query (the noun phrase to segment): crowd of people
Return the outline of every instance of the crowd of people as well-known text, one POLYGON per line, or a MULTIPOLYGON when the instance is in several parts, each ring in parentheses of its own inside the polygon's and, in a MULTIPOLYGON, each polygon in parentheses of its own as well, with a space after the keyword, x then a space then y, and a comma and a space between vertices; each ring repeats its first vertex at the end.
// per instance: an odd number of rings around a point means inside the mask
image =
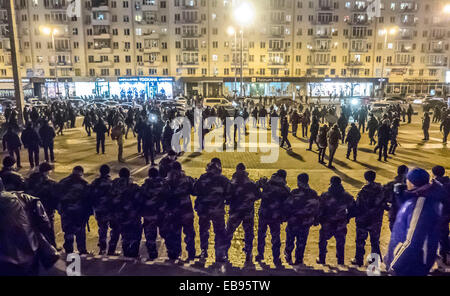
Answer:
POLYGON ((87 254, 86 239, 86 228, 90 216, 94 215, 98 225, 98 246, 100 255, 116 255, 118 243, 121 237, 123 257, 138 258, 143 232, 149 260, 154 260, 160 255, 156 246, 157 232, 164 239, 169 259, 178 260, 182 252, 181 237, 184 232, 188 261, 198 257, 205 260, 208 256, 208 241, 211 223, 215 234, 215 257, 217 262, 226 262, 235 230, 242 224, 245 232, 245 245, 243 249, 248 264, 253 261, 254 220, 255 202, 261 200, 258 211, 257 252, 255 260, 264 261, 266 230, 270 228, 273 262, 277 267, 281 265, 281 248, 280 231, 282 223, 287 223, 284 258, 288 264, 302 265, 309 232, 312 226, 320 225, 318 264, 326 264, 327 243, 333 236, 336 240, 336 257, 339 265, 345 265, 344 256, 347 228, 350 219, 355 218, 356 226, 356 250, 351 265, 364 266, 365 245, 366 239, 370 235, 371 253, 382 255, 379 242, 384 212, 388 211, 392 234, 388 250, 384 257, 386 266, 397 275, 427 275, 436 259, 439 245, 441 258, 446 262, 449 251, 450 180, 445 175, 445 169, 439 165, 433 168, 433 180, 425 170, 418 168, 410 170, 405 166, 399 167, 397 178, 385 185, 376 182, 376 173, 368 170, 364 175, 366 182, 355 198, 345 190, 339 177, 331 177, 329 189, 320 194, 310 187, 308 173, 302 173, 297 176, 297 187, 292 190, 287 186, 285 170, 280 169, 269 178, 262 178, 256 181, 250 180, 244 164, 238 164, 231 180, 223 175, 220 158, 213 158, 206 168, 206 172, 197 179, 186 175, 174 152, 170 151, 161 161, 159 168, 151 167, 142 187, 133 182, 128 168, 122 168, 117 178, 112 178, 108 165, 101 166, 98 177, 91 184, 83 178, 84 169, 77 165, 70 175, 57 182, 49 178, 50 164, 44 163, 26 179, 13 170, 14 158, 5 156, 0 174, 1 181, 0 208, 2 212, 2 238, 11 243, 11 236, 24 241, 14 249, 1 244, 0 266, 6 266, 21 262, 26 267, 35 266, 31 253, 31 237, 16 227, 6 228, 14 221, 8 221, 7 210, 3 206, 7 200, 23 199, 23 195, 37 198, 45 212, 40 213, 46 223, 43 234, 50 244, 56 247, 53 224, 56 210, 60 214, 62 230, 64 234, 64 251, 69 254, 74 252, 74 239, 80 254, 87 254), (196 254, 195 229, 199 229, 201 254, 196 254), (194 224, 194 211, 198 216, 198 228, 194 224), (228 206, 228 220, 225 224, 226 206, 228 206), (196 197, 192 207, 191 195, 196 197))
MULTIPOLYGON (((319 194, 309 186, 309 176, 305 173, 297 175, 297 188, 291 190, 286 183, 287 174, 285 170, 279 170, 269 178, 250 180, 244 164, 238 164, 231 180, 224 176, 220 159, 212 159, 203 175, 198 180, 186 175, 171 146, 172 135, 176 132, 171 126, 171 120, 182 115, 178 109, 149 103, 139 109, 130 108, 127 112, 121 108, 81 110, 83 125, 88 136, 94 131, 97 141, 97 153, 105 153, 105 139, 107 134, 118 143, 118 161, 123 162, 123 144, 130 130, 137 139, 137 150, 144 155, 146 163, 152 165, 142 187, 133 182, 128 168, 121 168, 118 178, 112 179, 108 165, 101 166, 98 177, 90 184, 83 178, 84 168, 77 165, 69 176, 57 182, 48 177, 54 161, 53 144, 56 135, 75 126, 77 111, 68 103, 54 103, 48 108, 39 111, 35 108, 24 113, 26 127, 19 136, 17 113, 13 110, 4 113, 7 121, 3 144, 10 154, 3 159, 3 167, 0 172, 1 184, 0 205, 1 213, 7 213, 9 207, 1 206, 13 201, 25 204, 32 201, 40 224, 39 229, 18 230, 26 225, 7 228, 9 215, 1 215, 2 239, 10 243, 13 235, 28 243, 17 246, 21 253, 0 243, 0 267, 11 268, 28 273, 37 273, 36 257, 30 254, 37 249, 27 232, 38 231, 55 248, 54 213, 59 213, 64 234, 64 252, 69 254, 74 252, 74 240, 80 254, 88 253, 86 245, 86 229, 90 216, 94 216, 98 225, 99 255, 116 255, 120 238, 124 257, 138 258, 143 232, 149 260, 154 260, 159 256, 156 244, 158 232, 164 240, 170 260, 178 259, 182 252, 181 237, 184 232, 188 260, 208 257, 209 228, 213 225, 215 236, 215 257, 217 262, 226 262, 234 232, 242 223, 245 233, 245 254, 247 264, 253 261, 254 220, 255 202, 261 200, 258 212, 257 253, 255 260, 264 261, 266 230, 271 229, 273 264, 281 266, 281 248, 280 231, 282 223, 287 223, 286 231, 285 260, 291 264, 302 264, 310 227, 320 225, 318 264, 326 264, 327 241, 335 236, 337 263, 344 266, 344 254, 348 222, 354 217, 356 224, 356 248, 353 265, 364 266, 365 241, 370 234, 372 253, 381 255, 379 242, 384 211, 388 211, 392 233, 389 248, 384 261, 389 270, 398 275, 427 275, 436 259, 439 244, 441 258, 446 262, 450 250, 449 243, 450 182, 442 166, 433 167, 433 178, 423 169, 400 166, 396 179, 385 185, 377 184, 375 171, 367 171, 364 175, 366 183, 355 198, 345 190, 339 177, 331 177, 329 189, 319 194), (20 168, 20 149, 22 144, 28 151, 31 168, 38 167, 26 180, 14 169, 14 165, 20 168), (196 228, 200 234, 200 254, 196 254, 195 235, 196 228), (39 146, 44 148, 46 162, 39 163, 39 146), (154 155, 159 153, 164 156, 156 168, 154 155), (198 227, 194 225, 194 212, 199 216, 198 227), (424 245, 427 254, 420 253, 424 245), (196 196, 193 207, 191 196, 196 196)), ((319 151, 319 162, 324 163, 326 148, 330 149, 328 166, 332 169, 333 159, 339 144, 347 143, 347 159, 352 154, 355 161, 361 134, 367 131, 375 152, 379 150, 379 160, 387 160, 388 153, 394 155, 398 145, 397 136, 401 120, 411 122, 412 107, 391 106, 381 114, 365 107, 357 108, 344 104, 338 117, 335 106, 296 105, 292 107, 250 103, 241 105, 234 115, 249 119, 252 115, 254 126, 270 128, 271 118, 280 118, 281 144, 292 150, 288 137, 289 129, 296 138, 298 125, 302 124, 302 137, 309 138, 309 151, 315 143, 319 151)), ((217 115, 223 122, 230 115, 224 108, 202 110, 204 118, 217 115)), ((445 142, 450 127, 448 110, 442 110, 440 117, 445 142)), ((193 126, 195 105, 184 113, 193 126)), ((425 113, 423 129, 428 132, 425 113)))

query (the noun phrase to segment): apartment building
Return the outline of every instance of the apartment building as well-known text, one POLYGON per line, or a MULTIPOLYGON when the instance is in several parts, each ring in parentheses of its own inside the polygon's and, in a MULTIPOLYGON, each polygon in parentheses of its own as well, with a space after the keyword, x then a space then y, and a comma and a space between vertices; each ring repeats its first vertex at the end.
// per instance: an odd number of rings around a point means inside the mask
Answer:
MULTIPOLYGON (((69 18, 65 12, 70 0, 16 0, 16 12, 20 45, 20 65, 27 92, 52 98, 58 92, 62 95, 140 95, 150 98, 157 94, 175 95, 179 94, 227 95, 242 88, 246 95, 268 95, 291 96, 295 94, 318 96, 376 95, 382 84, 389 94, 440 94, 448 91, 450 80, 449 58, 450 30, 450 0, 380 0, 379 7, 371 0, 123 0, 81 0, 81 15, 69 18), (254 18, 250 25, 241 28, 232 13, 242 2, 250 2, 254 9, 254 18), (43 34, 42 27, 56 29, 53 37, 43 34), (230 26, 234 27, 235 34, 228 34, 230 26)), ((5 0, 0 0, 0 96, 11 93, 11 61, 5 0)))

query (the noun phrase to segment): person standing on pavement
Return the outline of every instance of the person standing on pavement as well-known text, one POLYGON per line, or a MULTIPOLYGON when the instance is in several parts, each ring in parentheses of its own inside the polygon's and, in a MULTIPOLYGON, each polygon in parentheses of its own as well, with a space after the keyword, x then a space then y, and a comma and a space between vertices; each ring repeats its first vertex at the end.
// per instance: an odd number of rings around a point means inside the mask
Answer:
POLYGON ((337 124, 341 132, 342 138, 342 144, 344 144, 345 137, 346 135, 346 131, 348 124, 348 120, 345 115, 344 112, 341 112, 339 119, 338 118, 337 124))
POLYGON ((284 117, 282 117, 281 122, 281 133, 280 133, 282 138, 281 140, 280 147, 283 148, 285 143, 288 145, 287 150, 291 150, 291 144, 288 138, 289 130, 289 123, 286 116, 284 117))
POLYGON ((14 158, 10 156, 6 156, 3 160, 3 167, 1 171, 0 172, 0 177, 3 181, 4 186, 6 191, 23 191, 25 188, 25 183, 24 179, 21 174, 14 171, 13 167, 15 163, 15 159, 14 158))
POLYGON ((13 129, 12 127, 8 127, 7 131, 3 137, 2 141, 3 147, 3 151, 7 150, 10 156, 15 159, 15 160, 17 164, 17 169, 18 169, 22 168, 21 163, 20 154, 20 150, 22 146, 22 144, 18 135, 13 129))
POLYGON ((361 135, 359 129, 357 128, 355 123, 352 123, 350 129, 348 133, 345 141, 348 145, 346 158, 349 159, 351 153, 353 150, 353 160, 356 161, 357 155, 358 144, 361 138, 361 135))
POLYGON ((316 141, 317 144, 319 149, 318 155, 320 164, 325 164, 324 160, 327 146, 328 146, 327 136, 328 130, 328 126, 325 124, 324 126, 320 127, 319 133, 318 133, 316 141))
POLYGON ((120 120, 118 124, 118 125, 113 128, 111 132, 111 136, 112 140, 116 140, 118 145, 118 161, 122 163, 126 161, 123 158, 123 149, 124 141, 125 129, 122 122, 120 120))
POLYGON ((414 113, 414 112, 413 108, 411 104, 409 104, 407 112, 408 120, 408 124, 410 124, 412 120, 412 116, 414 113))
POLYGON ((22 132, 21 137, 22 142, 24 146, 27 150, 29 159, 30 167, 32 170, 35 166, 39 166, 39 154, 40 138, 38 134, 34 128, 33 129, 32 123, 28 123, 24 131, 22 132))
POLYGON ((334 168, 333 163, 334 157, 339 145, 339 143, 341 139, 341 134, 337 125, 335 124, 332 128, 328 133, 329 156, 329 158, 328 168, 334 168))
POLYGON ((374 117, 376 116, 371 115, 367 125, 368 132, 370 141, 370 145, 376 145, 377 143, 377 142, 374 138, 377 130, 379 126, 378 120, 374 117))
POLYGON ((389 124, 389 120, 385 119, 380 127, 379 126, 378 133, 378 145, 375 149, 375 153, 378 147, 379 151, 379 156, 378 161, 382 161, 382 156, 384 157, 384 161, 386 162, 388 157, 388 147, 390 136, 391 131, 390 130, 389 124))
POLYGON ((318 117, 313 116, 311 125, 310 129, 309 148, 306 150, 311 152, 313 143, 316 143, 317 145, 317 138, 319 131, 319 122, 317 118, 318 117))
POLYGON ((447 143, 448 135, 450 131, 450 113, 442 122, 440 126, 440 131, 443 132, 443 143, 445 144, 447 143))
POLYGON ((93 132, 96 133, 96 151, 98 155, 100 151, 100 147, 101 145, 102 153, 103 154, 105 154, 105 134, 106 134, 108 130, 103 120, 104 119, 99 118, 93 129, 93 132))
POLYGON ((40 129, 39 130, 39 135, 42 142, 43 149, 46 162, 52 161, 50 162, 54 163, 55 162, 54 151, 54 139, 56 136, 54 128, 49 125, 48 120, 45 119, 40 129))
POLYGON ((155 156, 154 146, 154 140, 153 129, 151 125, 149 124, 145 124, 144 122, 144 125, 140 131, 142 139, 143 147, 143 152, 146 164, 147 166, 150 162, 149 161, 149 156, 151 161, 151 165, 154 166, 155 164, 154 160, 155 156))
MULTIPOLYGON (((309 112, 306 112, 309 110, 306 110, 301 117, 302 132, 302 136, 303 138, 307 138, 308 136, 308 129, 311 122, 310 116, 309 112)), ((301 104, 300 106, 302 106, 301 104)))
POLYGON ((292 135, 295 137, 297 137, 297 133, 299 122, 300 124, 301 119, 299 115, 296 110, 294 110, 291 116, 290 121, 292 125, 292 135))
POLYGON ((430 121, 430 117, 428 112, 425 112, 424 115, 424 117, 422 121, 422 128, 424 135, 423 141, 428 141, 429 139, 429 135, 430 121))

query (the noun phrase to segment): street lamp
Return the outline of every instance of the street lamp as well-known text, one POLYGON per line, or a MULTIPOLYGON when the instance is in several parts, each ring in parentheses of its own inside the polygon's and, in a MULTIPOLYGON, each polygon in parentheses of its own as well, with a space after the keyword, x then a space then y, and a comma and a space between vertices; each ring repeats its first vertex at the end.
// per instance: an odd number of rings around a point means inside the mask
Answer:
MULTIPOLYGON (((234 34, 234 54, 235 60, 237 56, 237 33, 234 27, 230 26, 227 30, 227 34, 230 36, 233 36, 234 34)), ((234 66, 234 72, 235 76, 234 83, 234 96, 237 96, 237 64, 235 61, 234 66)))
POLYGON ((450 4, 446 4, 443 9, 444 14, 450 14, 450 4))
MULTIPOLYGON (((384 41, 384 45, 383 49, 386 50, 387 40, 388 42, 388 36, 390 35, 392 36, 397 34, 398 30, 398 28, 397 27, 393 27, 391 28, 382 30, 381 32, 380 30, 380 35, 384 35, 385 37, 384 41)), ((382 66, 380 84, 380 89, 382 89, 383 96, 383 98, 385 93, 384 90, 383 85, 384 79, 384 75, 385 59, 385 55, 383 52, 382 66)))
POLYGON ((240 90, 240 94, 242 97, 243 89, 243 43, 244 45, 243 36, 243 31, 244 27, 248 26, 253 22, 254 18, 254 9, 252 5, 248 2, 243 2, 235 9, 233 14, 236 22, 240 25, 241 44, 240 45, 240 67, 241 65, 240 72, 241 79, 240 90))
POLYGON ((60 92, 59 91, 59 87, 57 71, 57 53, 55 45, 55 38, 54 38, 59 32, 57 28, 47 27, 41 27, 41 30, 43 34, 51 36, 52 42, 52 46, 54 50, 54 63, 55 63, 54 67, 55 75, 54 73, 55 78, 56 92, 56 96, 58 96, 60 92))

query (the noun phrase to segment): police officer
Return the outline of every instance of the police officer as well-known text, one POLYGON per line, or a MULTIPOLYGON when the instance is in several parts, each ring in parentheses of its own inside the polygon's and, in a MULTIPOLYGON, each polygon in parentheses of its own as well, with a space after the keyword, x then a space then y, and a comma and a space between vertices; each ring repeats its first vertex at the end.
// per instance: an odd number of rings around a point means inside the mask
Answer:
POLYGON ((440 246, 440 255, 442 260, 444 264, 449 265, 448 259, 450 254, 449 228, 450 218, 450 178, 445 175, 445 168, 441 166, 435 166, 432 170, 434 178, 432 182, 437 183, 441 185, 445 192, 445 196, 443 196, 442 205, 443 205, 442 212, 442 218, 440 230, 440 238, 439 242, 440 246))
POLYGON ((303 264, 303 259, 310 228, 316 220, 319 212, 319 199, 317 193, 308 186, 309 178, 308 174, 304 173, 297 176, 297 182, 298 188, 293 190, 284 205, 287 218, 286 239, 285 255, 287 263, 292 264, 292 252, 294 248, 294 240, 296 240, 295 265, 303 264))
POLYGON ((140 212, 140 205, 138 197, 139 186, 130 179, 130 171, 126 167, 119 170, 119 178, 113 179, 111 193, 115 218, 119 226, 122 238, 122 244, 123 254, 125 257, 136 258, 139 256, 139 250, 142 233, 142 226, 140 212))
POLYGON ((91 135, 92 121, 92 117, 91 119, 90 113, 87 113, 84 117, 84 119, 82 125, 83 126, 85 127, 85 131, 86 131, 88 136, 90 137, 91 135))
POLYGON ((3 151, 7 150, 10 156, 14 158, 15 155, 15 159, 17 163, 17 167, 18 169, 22 168, 20 158, 20 151, 22 144, 19 137, 15 131, 13 130, 11 126, 9 126, 2 140, 3 146, 3 151))
POLYGON ((390 138, 390 133, 389 120, 385 119, 380 127, 379 126, 378 133, 378 145, 375 149, 376 152, 377 148, 379 149, 379 156, 378 161, 382 161, 382 154, 384 158, 384 161, 387 161, 388 155, 388 145, 390 138))
POLYGON ((231 190, 229 198, 227 199, 227 203, 230 207, 229 213, 229 217, 227 225, 227 250, 229 250, 234 233, 241 223, 244 230, 244 237, 245 245, 243 250, 246 255, 246 262, 250 263, 253 259, 252 255, 254 234, 254 202, 260 198, 260 192, 256 184, 248 177, 244 163, 239 163, 236 168, 236 172, 233 175, 231 181, 231 190))
POLYGON ((368 122, 367 126, 368 132, 369 133, 370 145, 376 145, 376 140, 374 139, 376 131, 377 131, 378 127, 378 120, 374 117, 376 116, 371 115, 368 122))
POLYGON ((367 171, 364 176, 367 183, 360 191, 357 196, 355 212, 356 232, 356 250, 355 257, 351 264, 359 266, 363 266, 366 239, 370 234, 371 249, 371 253, 381 255, 379 243, 384 211, 387 207, 382 185, 375 182, 376 174, 374 171, 367 171))
POLYGON ((365 125, 367 117, 367 112, 365 108, 366 107, 361 107, 361 108, 358 115, 358 120, 359 130, 360 132, 362 127, 362 133, 366 132, 365 131, 365 125))
POLYGON ((103 154, 105 154, 105 134, 108 130, 104 122, 100 117, 98 121, 95 125, 93 129, 93 132, 96 133, 96 151, 98 155, 100 151, 100 147, 101 145, 102 153, 103 154))
POLYGON ((63 246, 67 254, 73 253, 74 236, 76 237, 77 247, 80 254, 87 254, 86 243, 86 235, 85 231, 89 218, 92 213, 91 205, 89 200, 88 187, 88 182, 83 178, 84 169, 80 166, 76 166, 73 170, 71 175, 63 179, 57 184, 58 210, 61 216, 62 229, 64 233, 64 244, 63 246))
POLYGON ((262 188, 262 198, 259 210, 258 235, 258 254, 255 259, 258 261, 264 261, 265 241, 267 228, 270 228, 272 239, 272 251, 274 263, 277 266, 281 265, 280 252, 281 243, 280 238, 280 228, 281 224, 285 219, 284 210, 283 206, 290 194, 290 190, 286 183, 287 174, 285 170, 278 170, 268 181, 264 179, 260 180, 260 185, 262 188))
POLYGON ((318 118, 313 116, 311 125, 310 129, 309 148, 306 150, 311 152, 313 143, 316 142, 317 144, 316 140, 319 132, 319 123, 318 118))
POLYGON ((395 118, 391 127, 390 137, 391 143, 389 150, 389 154, 395 155, 396 148, 398 147, 397 137, 398 135, 398 129, 400 124, 398 118, 395 118))
POLYGON ((21 136, 21 140, 25 148, 27 149, 29 158, 30 167, 32 170, 35 166, 39 166, 39 151, 40 139, 38 134, 34 128, 33 130, 32 124, 28 123, 25 129, 22 133, 21 136))
POLYGON ((397 168, 397 175, 394 180, 384 185, 384 189, 385 199, 388 204, 388 209, 389 225, 391 231, 394 224, 396 216, 400 207, 403 202, 403 193, 406 189, 406 177, 409 171, 408 166, 402 165, 397 168))
POLYGON ((341 132, 342 136, 342 142, 343 144, 345 139, 346 133, 346 129, 348 125, 348 120, 345 115, 344 112, 341 112, 341 114, 337 122, 337 124, 341 132))
POLYGON ((413 108, 411 104, 409 104, 407 112, 408 122, 408 124, 410 124, 412 120, 412 116, 414 112, 413 108))
POLYGON ((428 112, 425 112, 424 115, 424 117, 422 121, 422 128, 424 135, 423 141, 428 141, 429 139, 429 135, 430 121, 430 117, 428 112))
POLYGON ((222 175, 222 169, 220 164, 216 161, 208 164, 205 173, 195 182, 193 195, 197 196, 195 203, 195 209, 199 217, 199 226, 201 250, 202 250, 201 257, 203 259, 207 258, 208 244, 210 224, 213 224, 215 235, 215 247, 216 261, 223 262, 227 260, 226 255, 226 243, 225 221, 224 217, 225 213, 225 202, 229 195, 231 188, 230 182, 226 177, 222 175))
POLYGON ((110 168, 107 164, 100 167, 100 176, 93 181, 90 186, 90 197, 96 220, 97 219, 99 240, 98 245, 100 250, 98 254, 104 255, 108 247, 108 255, 114 255, 115 251, 120 235, 120 231, 119 227, 112 217, 112 202, 111 197, 112 181, 110 175, 110 168), (109 243, 107 246, 107 238, 109 228, 110 230, 110 238, 109 243))
POLYGON ((42 147, 43 145, 45 159, 47 162, 51 161, 52 163, 55 161, 54 152, 54 139, 56 135, 55 132, 54 128, 49 125, 48 120, 43 120, 43 124, 39 130, 39 134, 42 142, 42 147))
POLYGON ((296 110, 294 110, 291 116, 291 119, 290 119, 292 126, 292 135, 295 137, 297 137, 297 132, 300 121, 301 120, 299 115, 296 110))
POLYGON ((449 135, 450 129, 450 114, 447 115, 447 116, 442 122, 440 126, 440 131, 443 132, 443 143, 447 143, 448 133, 449 135))
POLYGON ((138 116, 136 124, 134 128, 135 131, 137 135, 137 147, 138 153, 141 153, 142 149, 143 137, 146 124, 145 120, 140 116, 138 116))
POLYGON ((159 171, 155 168, 150 168, 148 172, 148 177, 140 189, 139 194, 139 203, 141 204, 141 208, 140 212, 144 222, 143 224, 144 234, 146 238, 146 245, 149 257, 149 260, 155 260, 158 256, 156 244, 157 235, 159 227, 159 232, 162 237, 165 237, 162 227, 163 227, 163 223, 167 223, 163 219, 166 212, 163 193, 163 179, 159 177, 159 171))
POLYGON ((166 156, 162 159, 161 160, 159 164, 159 173, 162 178, 165 178, 171 168, 171 165, 177 160, 177 156, 175 151, 171 150, 169 150, 167 156, 166 156))
POLYGON ((188 260, 193 260, 196 255, 195 242, 194 213, 190 196, 193 192, 194 184, 194 179, 185 174, 180 163, 175 161, 172 165, 170 170, 164 183, 164 199, 166 203, 166 208, 165 208, 167 215, 164 222, 167 235, 166 246, 167 244, 168 254, 170 259, 177 259, 181 254, 181 230, 185 235, 185 240, 188 256, 188 260))
POLYGON ((26 181, 25 189, 25 193, 31 195, 40 199, 44 207, 46 213, 49 219, 50 225, 50 230, 48 239, 51 244, 56 247, 54 228, 54 217, 57 206, 57 198, 55 195, 55 193, 57 182, 49 178, 49 172, 53 169, 49 164, 44 162, 39 167, 39 171, 32 173, 26 181))
POLYGON ((337 125, 335 124, 332 128, 328 133, 328 137, 329 155, 329 159, 328 168, 334 168, 333 163, 334 157, 340 142, 341 138, 341 134, 337 125))
POLYGON ((0 177, 3 181, 4 186, 6 191, 21 191, 25 189, 25 183, 24 179, 21 174, 18 173, 14 171, 13 167, 15 163, 15 159, 14 158, 10 156, 6 156, 3 160, 3 167, 1 171, 0 172, 0 177))
POLYGON ((319 258, 315 261, 319 264, 326 264, 327 244, 328 240, 334 236, 336 240, 336 252, 337 260, 339 265, 344 265, 344 261, 345 243, 347 231, 347 225, 354 212, 354 201, 352 196, 346 192, 341 183, 341 179, 335 175, 330 181, 330 186, 327 192, 323 193, 320 198, 320 209, 318 221, 321 225, 321 228, 319 234, 319 258))
POLYGON ((358 144, 361 138, 361 136, 360 132, 354 123, 352 123, 350 129, 348 133, 345 141, 348 145, 346 158, 349 159, 350 155, 350 154, 353 150, 353 160, 356 161, 358 144))
MULTIPOLYGON (((149 156, 150 158, 152 167, 153 166, 155 165, 154 159, 155 155, 154 148, 154 137, 152 127, 150 124, 145 124, 145 122, 142 126, 142 131, 141 129, 138 133, 138 137, 140 132, 142 138, 143 148, 144 157, 147 165, 150 163, 149 160, 149 156)), ((140 150, 140 146, 138 142, 138 150, 140 150)))
POLYGON ((281 133, 280 133, 282 138, 281 141, 280 146, 282 149, 285 143, 288 145, 287 150, 291 150, 291 144, 288 138, 289 129, 289 125, 288 121, 286 117, 282 117, 281 122, 281 133))

